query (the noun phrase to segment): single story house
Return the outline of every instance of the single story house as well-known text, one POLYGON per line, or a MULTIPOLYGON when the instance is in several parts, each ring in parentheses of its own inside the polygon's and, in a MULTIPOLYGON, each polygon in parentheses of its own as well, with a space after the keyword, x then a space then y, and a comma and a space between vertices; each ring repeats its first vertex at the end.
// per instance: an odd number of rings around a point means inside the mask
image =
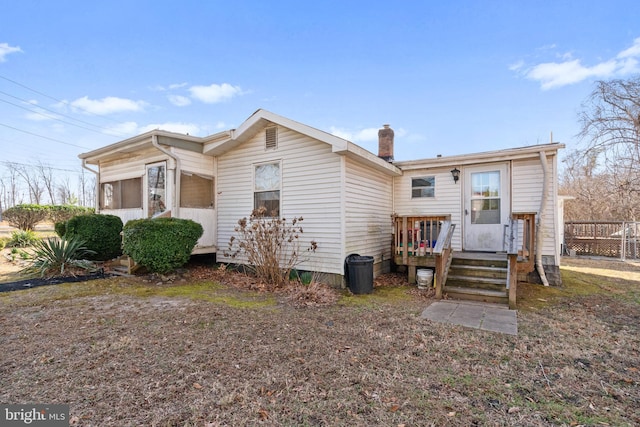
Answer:
POLYGON ((374 275, 386 272, 403 257, 432 255, 442 223, 452 224, 448 244, 453 252, 504 253, 511 220, 531 220, 535 227, 521 224, 514 234, 532 243, 529 229, 536 233, 535 245, 525 248, 531 258, 534 251, 551 278, 559 266, 561 251, 561 220, 558 216, 557 160, 562 144, 553 143, 496 151, 405 161, 393 161, 394 132, 387 124, 379 132, 379 154, 374 154, 347 140, 260 108, 238 127, 205 138, 155 130, 79 155, 84 167, 96 173, 99 190, 98 212, 119 215, 123 221, 163 214, 192 219, 203 225, 205 231, 193 253, 215 253, 219 262, 235 262, 224 254, 239 219, 249 216, 254 208, 264 206, 285 218, 304 217, 303 242, 317 241, 317 250, 299 268, 322 273, 334 282, 343 283, 345 259, 350 253, 373 256, 374 275))

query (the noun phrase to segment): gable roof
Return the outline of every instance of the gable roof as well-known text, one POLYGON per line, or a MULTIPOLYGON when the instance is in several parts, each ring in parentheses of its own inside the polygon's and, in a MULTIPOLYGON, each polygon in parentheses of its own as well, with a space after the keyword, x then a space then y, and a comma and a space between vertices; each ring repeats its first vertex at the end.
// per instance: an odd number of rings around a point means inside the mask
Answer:
POLYGON ((152 147, 154 138, 161 145, 185 149, 207 155, 216 156, 223 154, 252 138, 258 132, 268 126, 275 124, 282 126, 327 144, 331 146, 332 152, 346 156, 389 175, 396 176, 401 175, 401 171, 396 167, 359 146, 351 142, 328 133, 273 113, 263 109, 259 109, 246 120, 236 129, 221 132, 205 137, 198 137, 159 130, 154 130, 77 156, 88 164, 96 164, 152 147))
POLYGON ((225 153, 250 139, 258 132, 270 125, 276 124, 330 145, 333 153, 343 155, 365 164, 385 173, 397 176, 401 175, 401 171, 392 164, 380 158, 374 154, 347 140, 260 108, 237 128, 230 130, 228 136, 220 134, 205 138, 203 153, 216 156, 225 153))
POLYGON ((202 153, 202 138, 188 135, 159 130, 153 130, 116 143, 105 146, 89 152, 79 154, 78 157, 88 164, 97 164, 102 161, 106 161, 152 147, 154 136, 158 143, 165 146, 175 147, 195 152, 202 153))

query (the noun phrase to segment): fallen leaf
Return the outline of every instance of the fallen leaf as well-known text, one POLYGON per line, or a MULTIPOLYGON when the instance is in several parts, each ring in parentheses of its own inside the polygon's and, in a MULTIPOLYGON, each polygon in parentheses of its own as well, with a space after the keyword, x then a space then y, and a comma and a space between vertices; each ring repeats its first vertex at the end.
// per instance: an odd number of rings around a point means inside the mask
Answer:
POLYGON ((269 412, 264 409, 260 409, 258 412, 261 420, 265 420, 269 418, 269 412))
POLYGON ((514 407, 510 407, 508 410, 508 413, 511 414, 516 413, 520 411, 520 407, 516 407, 518 406, 514 407))
POLYGON ((391 412, 396 412, 400 407, 399 405, 395 404, 391 406, 390 409, 391 412))
POLYGON ((193 387, 197 389, 202 389, 203 387, 203 386, 196 382, 194 384, 193 382, 193 387))
POLYGON ((456 412, 454 411, 452 411, 447 414, 449 417, 454 417, 456 414, 456 412))

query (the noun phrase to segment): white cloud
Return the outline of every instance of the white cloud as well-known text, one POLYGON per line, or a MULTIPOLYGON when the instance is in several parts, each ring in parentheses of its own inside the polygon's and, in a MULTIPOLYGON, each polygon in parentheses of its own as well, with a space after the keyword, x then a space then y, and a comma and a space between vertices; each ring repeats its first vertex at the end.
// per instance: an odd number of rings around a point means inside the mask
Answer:
POLYGON ((124 122, 113 125, 106 127, 105 133, 111 135, 122 137, 133 135, 138 133, 138 127, 137 123, 132 121, 127 121, 129 122, 124 122))
POLYGON ((68 103, 71 107, 79 109, 92 114, 100 115, 104 115, 122 112, 133 112, 142 111, 147 104, 143 101, 137 101, 115 97, 107 97, 97 100, 92 100, 86 96, 68 103))
POLYGON ((561 63, 546 63, 540 64, 527 71, 526 77, 533 80, 539 81, 543 90, 564 86, 580 82, 588 78, 593 77, 604 78, 613 75, 619 66, 616 62, 612 60, 597 64, 592 67, 583 66, 579 59, 574 60, 561 63))
POLYGON ((168 95, 168 98, 171 103, 176 106, 181 107, 186 106, 191 104, 191 100, 187 97, 180 95, 168 95))
POLYGON ((170 122, 166 122, 161 124, 150 124, 142 127, 138 129, 138 133, 142 133, 157 129, 183 134, 196 135, 200 132, 200 128, 198 125, 190 123, 170 122))
POLYGON ((222 121, 218 121, 215 126, 215 129, 220 130, 220 129, 224 129, 226 128, 226 124, 222 121))
POLYGON ((635 39, 633 45, 629 48, 619 53, 617 56, 619 58, 640 57, 640 37, 635 39))
POLYGON ((521 60, 511 65, 509 65, 509 70, 514 71, 519 71, 525 64, 523 60, 521 60))
POLYGON ((19 46, 15 46, 15 47, 11 46, 7 43, 0 43, 0 62, 4 62, 6 61, 5 57, 10 54, 13 53, 23 52, 19 46))
MULTIPOLYGON (((378 138, 378 132, 380 128, 366 128, 359 130, 353 131, 339 128, 332 126, 330 129, 331 134, 355 143, 377 142, 378 138)), ((400 129, 394 131, 394 137, 403 137, 407 134, 404 129, 400 128, 400 129)))
POLYGON ((217 103, 222 102, 242 94, 241 88, 237 86, 233 86, 227 83, 224 83, 220 85, 216 84, 212 84, 208 86, 193 86, 188 89, 192 97, 205 103, 217 103))
POLYGON ((580 59, 573 59, 572 55, 568 53, 561 55, 563 62, 553 62, 541 63, 527 68, 522 61, 509 66, 510 70, 522 74, 525 78, 539 82, 543 90, 555 88, 578 83, 590 78, 609 78, 627 75, 640 72, 638 61, 640 57, 640 38, 636 38, 632 46, 618 53, 614 58, 602 61, 592 66, 584 65, 580 59))
POLYGON ((187 86, 188 84, 187 82, 183 82, 183 83, 170 84, 168 88, 171 90, 173 90, 181 88, 187 86))

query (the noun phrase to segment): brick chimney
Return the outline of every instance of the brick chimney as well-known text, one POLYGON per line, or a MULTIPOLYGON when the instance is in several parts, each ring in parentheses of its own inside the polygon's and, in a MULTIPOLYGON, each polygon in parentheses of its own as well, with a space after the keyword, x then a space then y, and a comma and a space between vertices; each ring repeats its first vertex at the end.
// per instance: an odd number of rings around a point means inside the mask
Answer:
POLYGON ((378 156, 388 162, 392 162, 394 159, 393 155, 394 133, 389 124, 385 124, 382 129, 378 130, 379 146, 379 151, 378 156))

